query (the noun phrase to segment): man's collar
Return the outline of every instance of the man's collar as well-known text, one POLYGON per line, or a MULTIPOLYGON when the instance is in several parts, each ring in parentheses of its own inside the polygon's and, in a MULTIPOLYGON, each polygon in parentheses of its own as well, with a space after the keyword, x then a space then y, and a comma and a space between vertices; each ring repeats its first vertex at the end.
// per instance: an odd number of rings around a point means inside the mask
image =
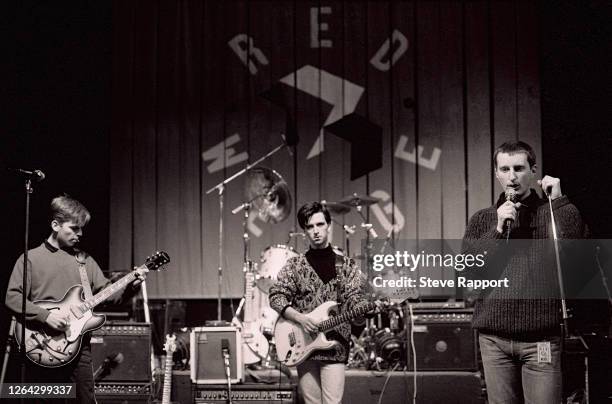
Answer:
MULTIPOLYGON (((530 189, 530 194, 524 199, 520 201, 516 201, 521 203, 525 207, 529 209, 535 208, 542 204, 542 200, 538 194, 534 189, 530 189)), ((506 198, 505 193, 501 193, 496 204, 496 208, 500 206, 506 202, 506 198)))
POLYGON ((44 245, 50 252, 54 253, 58 251, 59 250, 58 248, 54 246, 45 239, 44 241, 44 245))

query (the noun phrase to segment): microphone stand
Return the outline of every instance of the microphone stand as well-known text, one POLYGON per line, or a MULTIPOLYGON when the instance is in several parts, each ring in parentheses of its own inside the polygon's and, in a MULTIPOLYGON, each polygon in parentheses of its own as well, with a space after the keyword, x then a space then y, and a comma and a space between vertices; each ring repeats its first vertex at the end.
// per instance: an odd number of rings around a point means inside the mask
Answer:
POLYGON ((227 402, 228 404, 232 404, 232 396, 231 381, 230 370, 229 353, 226 349, 222 349, 222 353, 224 361, 225 370, 227 383, 228 393, 227 402))
POLYGON ((283 143, 272 150, 251 164, 247 164, 244 168, 206 191, 207 195, 217 190, 218 191, 219 209, 219 240, 218 285, 217 312, 217 324, 221 325, 223 323, 221 317, 221 302, 223 273, 223 258, 224 260, 223 249, 224 231, 223 224, 224 202, 224 192, 226 184, 239 177, 279 151, 288 146, 288 145, 284 140, 283 143))
MULTIPOLYGON (((561 352, 563 355, 565 344, 565 340, 569 335, 568 319, 570 318, 567 306, 562 270, 559 251, 559 245, 554 213, 552 205, 552 199, 549 193, 547 195, 551 220, 556 267, 559 287, 562 313, 561 334, 561 352)), ((589 348, 582 336, 578 336, 578 338, 585 349, 585 403, 589 404, 589 380, 588 371, 589 367, 588 358, 588 352, 589 348)))
POLYGON ((21 320, 22 324, 21 333, 21 372, 20 379, 22 383, 25 383, 26 375, 26 362, 27 358, 25 337, 26 333, 26 303, 27 287, 28 265, 29 224, 30 210, 30 203, 31 195, 33 192, 32 181, 30 177, 25 180, 25 220, 23 265, 22 296, 22 305, 21 320))

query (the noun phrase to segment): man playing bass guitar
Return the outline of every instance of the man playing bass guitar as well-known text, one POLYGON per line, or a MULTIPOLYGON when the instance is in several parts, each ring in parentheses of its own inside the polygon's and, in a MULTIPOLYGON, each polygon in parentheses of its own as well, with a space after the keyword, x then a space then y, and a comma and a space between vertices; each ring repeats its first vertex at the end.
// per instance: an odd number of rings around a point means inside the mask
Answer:
MULTIPOLYGON (((319 329, 317 322, 306 315, 325 302, 336 301, 339 305, 340 313, 368 304, 365 294, 367 281, 354 261, 334 251, 328 240, 331 217, 326 207, 318 202, 306 203, 299 210, 297 216, 299 224, 305 231, 311 248, 304 254, 289 259, 278 275, 278 280, 270 290, 270 306, 286 319, 298 324, 308 333, 316 334, 319 329)), ((300 390, 306 404, 322 403, 327 404, 341 403, 343 394, 345 377, 345 364, 348 358, 350 335, 350 324, 344 322, 325 334, 327 338, 338 341, 332 349, 315 351, 304 361, 297 365, 300 390)))
MULTIPOLYGON (((51 203, 50 218, 51 234, 41 245, 28 251, 28 276, 26 300, 26 317, 27 321, 43 324, 54 330, 61 331, 66 330, 70 324, 65 317, 33 303, 42 300, 60 300, 72 286, 82 284, 80 267, 84 266, 88 282, 93 293, 99 292, 111 284, 93 258, 76 248, 83 234, 83 229, 90 220, 90 212, 78 201, 66 195, 54 198, 51 203)), ((82 340, 82 349, 72 361, 61 367, 49 369, 28 362, 26 370, 26 383, 76 383, 76 399, 71 401, 77 403, 95 403, 94 392, 94 384, 89 333, 82 340)), ((16 262, 10 279, 6 297, 6 306, 20 319, 22 306, 23 254, 16 262)), ((126 288, 123 295, 119 293, 109 299, 110 303, 118 303, 131 297, 138 291, 139 284, 144 278, 140 276, 126 288)), ((37 402, 45 401, 38 398, 37 402)))

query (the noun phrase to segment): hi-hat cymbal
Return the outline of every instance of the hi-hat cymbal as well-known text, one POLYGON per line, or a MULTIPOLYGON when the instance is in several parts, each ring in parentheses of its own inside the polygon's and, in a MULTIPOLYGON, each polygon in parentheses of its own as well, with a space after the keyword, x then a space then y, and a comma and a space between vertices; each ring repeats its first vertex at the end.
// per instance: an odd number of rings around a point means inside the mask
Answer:
POLYGON ((256 167, 249 170, 246 181, 245 188, 246 199, 251 202, 258 212, 259 217, 266 222, 277 223, 286 219, 291 211, 292 200, 288 185, 279 173, 274 170, 264 167, 256 167))
POLYGON ((354 192, 353 194, 342 199, 338 202, 341 204, 353 207, 367 206, 375 204, 381 199, 372 197, 365 195, 360 195, 354 192))
POLYGON ((329 210, 329 212, 333 215, 343 215, 351 211, 351 207, 344 204, 339 203, 335 202, 328 202, 324 200, 320 202, 329 210))

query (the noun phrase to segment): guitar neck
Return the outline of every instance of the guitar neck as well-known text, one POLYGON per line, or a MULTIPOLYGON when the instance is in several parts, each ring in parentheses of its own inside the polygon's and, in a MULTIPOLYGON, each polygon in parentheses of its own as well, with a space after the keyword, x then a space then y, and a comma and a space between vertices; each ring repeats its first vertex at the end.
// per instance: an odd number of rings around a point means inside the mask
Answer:
MULTIPOLYGON (((99 292, 86 302, 91 309, 107 299, 112 295, 132 282, 136 277, 137 270, 135 270, 121 278, 120 280, 114 283, 110 286, 99 292)), ((142 267, 137 268, 141 269, 142 267)))
POLYGON ((169 404, 171 395, 172 369, 172 353, 168 351, 165 362, 165 367, 163 387, 162 404, 169 404))
POLYGON ((350 309, 339 315, 331 317, 325 320, 318 324, 318 328, 320 332, 324 332, 329 330, 343 323, 351 320, 370 311, 375 307, 375 303, 369 303, 356 309, 350 309))

